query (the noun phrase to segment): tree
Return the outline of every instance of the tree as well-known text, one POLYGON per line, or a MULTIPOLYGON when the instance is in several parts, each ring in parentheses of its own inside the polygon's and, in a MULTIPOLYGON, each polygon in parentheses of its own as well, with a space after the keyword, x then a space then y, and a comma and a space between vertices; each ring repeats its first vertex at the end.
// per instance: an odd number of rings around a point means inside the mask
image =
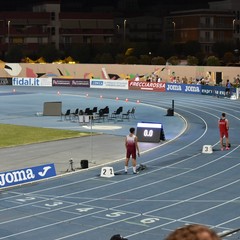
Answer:
POLYGON ((117 54, 115 58, 115 62, 119 64, 123 64, 125 61, 125 55, 123 54, 117 54))
POLYGON ((100 62, 103 63, 113 63, 114 61, 112 55, 109 53, 103 53, 100 58, 100 62))
POLYGON ((181 62, 180 61, 177 56, 173 56, 171 57, 166 61, 172 65, 177 65, 181 62))
POLYGON ((148 65, 152 64, 151 63, 151 57, 148 55, 140 55, 139 64, 148 65))
POLYGON ((198 64, 199 60, 195 57, 193 56, 188 56, 187 59, 187 64, 193 66, 199 65, 198 64))
POLYGON ((231 52, 226 52, 223 57, 223 61, 225 64, 226 65, 227 65, 234 62, 235 58, 234 54, 231 52))
POLYGON ((204 65, 205 63, 205 57, 206 57, 204 53, 203 52, 198 52, 196 55, 197 60, 198 58, 198 65, 204 65))
POLYGON ((166 63, 166 59, 162 57, 158 56, 159 57, 153 57, 151 61, 151 64, 154 65, 165 65, 166 63))
POLYGON ((127 64, 138 64, 138 58, 135 56, 128 56, 130 57, 126 57, 125 62, 127 64))
POLYGON ((220 63, 219 58, 218 58, 214 56, 209 56, 207 59, 206 65, 209 66, 220 66, 220 63))

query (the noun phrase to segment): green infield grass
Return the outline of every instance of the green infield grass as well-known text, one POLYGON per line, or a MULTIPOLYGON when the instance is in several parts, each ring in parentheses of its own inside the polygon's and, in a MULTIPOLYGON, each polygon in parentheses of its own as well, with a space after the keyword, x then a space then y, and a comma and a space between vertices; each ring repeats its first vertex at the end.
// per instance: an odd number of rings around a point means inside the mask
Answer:
POLYGON ((59 140, 70 138, 81 137, 90 135, 91 133, 84 132, 80 132, 69 130, 64 130, 45 128, 32 127, 24 126, 12 125, 4 124, 0 124, 0 148, 13 146, 30 144, 50 141, 59 140))

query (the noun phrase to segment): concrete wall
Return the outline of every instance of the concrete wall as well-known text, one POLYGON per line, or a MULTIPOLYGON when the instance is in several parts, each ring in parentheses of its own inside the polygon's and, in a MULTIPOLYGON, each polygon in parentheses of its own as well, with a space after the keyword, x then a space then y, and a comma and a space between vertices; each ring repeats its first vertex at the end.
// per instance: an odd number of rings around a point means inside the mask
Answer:
POLYGON ((81 79, 85 78, 88 79, 93 78, 104 79, 110 77, 124 79, 135 79, 136 75, 140 75, 140 80, 145 80, 146 77, 154 73, 163 79, 162 81, 170 82, 173 77, 181 79, 184 78, 188 79, 186 83, 190 83, 197 78, 208 78, 210 84, 216 84, 217 71, 220 74, 224 84, 228 78, 232 83, 240 72, 239 67, 221 67, 199 66, 174 66, 166 65, 168 66, 140 65, 130 65, 108 64, 51 64, 11 63, 0 63, 0 77, 45 77, 79 78, 81 79))

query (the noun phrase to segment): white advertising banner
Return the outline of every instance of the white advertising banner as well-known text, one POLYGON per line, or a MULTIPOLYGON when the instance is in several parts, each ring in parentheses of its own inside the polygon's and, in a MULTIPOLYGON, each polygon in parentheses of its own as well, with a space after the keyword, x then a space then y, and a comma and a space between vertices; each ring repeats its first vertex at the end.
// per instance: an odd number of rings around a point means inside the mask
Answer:
POLYGON ((113 89, 128 89, 128 81, 126 80, 105 80, 95 79, 91 79, 90 82, 90 88, 96 88, 113 89))
POLYGON ((12 85, 15 86, 36 86, 51 87, 52 85, 52 78, 27 78, 15 77, 13 78, 12 79, 12 85))

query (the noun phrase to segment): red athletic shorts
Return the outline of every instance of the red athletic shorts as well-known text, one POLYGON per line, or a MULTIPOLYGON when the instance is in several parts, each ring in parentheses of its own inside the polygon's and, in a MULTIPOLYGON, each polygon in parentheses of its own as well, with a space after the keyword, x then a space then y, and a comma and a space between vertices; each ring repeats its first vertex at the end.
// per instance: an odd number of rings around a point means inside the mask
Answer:
POLYGON ((221 138, 225 137, 228 138, 228 131, 226 130, 224 131, 220 131, 220 136, 221 138))
POLYGON ((136 159, 136 149, 134 148, 128 148, 127 150, 126 157, 129 158, 130 158, 131 155, 132 157, 132 158, 136 159))

